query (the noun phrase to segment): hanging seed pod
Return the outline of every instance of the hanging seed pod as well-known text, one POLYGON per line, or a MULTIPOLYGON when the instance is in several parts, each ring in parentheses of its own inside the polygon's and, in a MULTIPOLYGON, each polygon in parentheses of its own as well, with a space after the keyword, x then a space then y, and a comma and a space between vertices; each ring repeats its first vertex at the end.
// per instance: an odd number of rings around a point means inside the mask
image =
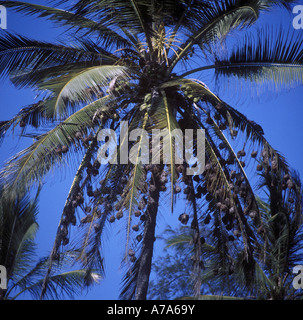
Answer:
POLYGON ((245 163, 244 161, 240 161, 241 166, 244 168, 246 164, 245 163))
POLYGON ((115 221, 115 216, 113 215, 109 218, 109 222, 112 223, 115 221))
POLYGON ((139 225, 134 225, 132 228, 132 230, 136 231, 135 232, 139 231, 139 225))
POLYGON ((142 235, 138 235, 136 238, 136 239, 139 243, 142 239, 144 237, 142 235))
POLYGON ((116 219, 119 220, 123 217, 123 211, 121 210, 119 210, 116 215, 116 219))
POLYGON ((185 189, 184 187, 183 193, 185 194, 189 194, 191 190, 191 188, 190 187, 186 187, 185 189))
POLYGON ((251 154, 252 159, 253 158, 256 158, 258 153, 257 151, 253 151, 251 154))
POLYGON ((130 259, 130 261, 134 263, 135 261, 136 263, 136 257, 135 256, 131 256, 130 259))
POLYGON ((263 166, 260 164, 258 164, 256 168, 257 171, 262 171, 263 170, 263 166))
POLYGON ((189 215, 185 213, 184 213, 180 215, 178 219, 181 223, 185 225, 187 224, 189 219, 189 215))

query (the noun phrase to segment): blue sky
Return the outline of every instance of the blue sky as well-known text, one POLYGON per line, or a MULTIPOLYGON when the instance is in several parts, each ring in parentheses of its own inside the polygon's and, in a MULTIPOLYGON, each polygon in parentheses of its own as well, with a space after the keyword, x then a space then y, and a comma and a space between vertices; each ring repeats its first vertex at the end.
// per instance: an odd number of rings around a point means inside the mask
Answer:
MULTIPOLYGON (((303 86, 301 85, 294 89, 282 91, 279 95, 268 92, 259 98, 235 93, 224 94, 220 97, 225 99, 228 103, 262 126, 264 130, 266 139, 279 151, 286 157, 290 166, 296 169, 303 178, 303 138, 302 134, 303 104, 303 86)), ((39 247, 39 254, 46 255, 51 249, 59 219, 72 179, 72 170, 67 170, 59 175, 54 175, 52 179, 48 181, 43 190, 40 199, 39 229, 37 240, 39 247)), ((120 242, 125 240, 124 234, 117 235, 110 229, 108 235, 108 242, 104 242, 106 259, 107 278, 87 294, 77 298, 102 299, 117 299, 119 290, 119 285, 122 273, 119 269, 119 265, 123 252, 118 246, 120 242)), ((61 30, 54 27, 50 22, 32 17, 25 17, 8 10, 8 31, 18 33, 36 39, 49 41, 54 40, 61 34, 61 30)), ((20 108, 33 102, 36 93, 25 90, 18 90, 11 86, 8 81, 0 81, 0 121, 8 119, 18 112, 20 108)), ((6 138, 0 148, 0 160, 1 164, 16 152, 31 143, 31 139, 27 138, 18 143, 18 138, 6 138)), ((285 29, 291 28, 293 15, 276 10, 270 15, 262 16, 260 21, 269 24, 282 22, 285 29)), ((163 226, 172 222, 170 211, 166 216, 165 206, 162 206, 159 223, 163 226)), ((183 208, 179 206, 174 214, 174 222, 183 209, 183 208)), ((42 4, 46 1, 36 1, 36 3, 42 4)), ((296 32, 303 32, 302 28, 296 32)))

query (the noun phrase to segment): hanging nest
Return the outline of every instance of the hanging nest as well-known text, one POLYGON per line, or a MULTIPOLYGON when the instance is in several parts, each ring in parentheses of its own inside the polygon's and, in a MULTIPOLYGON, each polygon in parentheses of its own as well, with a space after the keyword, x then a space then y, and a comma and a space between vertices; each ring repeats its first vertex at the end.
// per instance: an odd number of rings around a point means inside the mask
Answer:
POLYGON ((133 225, 132 230, 136 232, 139 231, 139 225, 133 225))
POLYGON ((81 225, 82 224, 89 223, 93 220, 93 216, 92 215, 88 215, 84 217, 80 220, 81 225))
POLYGON ((185 213, 184 213, 180 215, 178 219, 181 223, 185 225, 187 224, 189 219, 189 215, 185 213))
POLYGON ((61 152, 63 153, 67 153, 69 149, 68 146, 64 145, 61 147, 61 152))
POLYGON ((180 193, 181 191, 181 187, 178 185, 176 185, 175 188, 175 193, 180 193))
POLYGON ((240 237, 241 236, 241 232, 237 229, 235 229, 233 233, 235 237, 240 237))
POLYGON ((136 239, 139 243, 143 238, 143 236, 142 235, 138 235, 136 238, 136 239))
POLYGON ((263 166, 260 164, 258 164, 256 168, 256 170, 260 172, 261 171, 263 170, 263 166))
POLYGON ((257 151, 253 151, 251 154, 252 159, 253 158, 256 158, 258 153, 257 151))
POLYGON ((111 217, 110 215, 109 222, 111 223, 115 222, 116 219, 114 215, 112 215, 111 217))
POLYGON ((209 213, 204 220, 204 224, 209 224, 211 219, 211 217, 209 213))
POLYGON ((141 215, 141 211, 140 210, 136 210, 134 213, 135 217, 140 217, 141 215))
POLYGON ((119 210, 116 215, 116 219, 119 220, 123 217, 123 211, 121 210, 119 210))
POLYGON ((130 248, 128 253, 130 257, 131 256, 134 256, 135 254, 135 252, 130 248))

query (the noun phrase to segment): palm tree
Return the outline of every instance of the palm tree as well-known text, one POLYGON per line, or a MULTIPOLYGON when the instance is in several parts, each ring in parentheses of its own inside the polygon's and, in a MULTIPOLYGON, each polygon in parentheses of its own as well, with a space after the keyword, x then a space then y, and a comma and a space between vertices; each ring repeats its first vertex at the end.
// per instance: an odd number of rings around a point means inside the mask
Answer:
MULTIPOLYGON (((163 199, 168 197, 172 212, 177 194, 183 189, 190 210, 181 221, 191 220, 196 234, 194 271, 199 276, 200 267, 200 242, 199 217, 201 204, 207 202, 217 220, 225 210, 230 210, 231 217, 228 229, 236 229, 243 239, 245 260, 248 266, 252 264, 255 237, 245 214, 248 209, 259 211, 252 187, 244 170, 245 164, 243 160, 246 151, 251 150, 255 158, 262 148, 268 153, 269 164, 273 165, 273 158, 284 175, 289 171, 286 161, 265 139, 262 128, 222 100, 199 79, 189 78, 193 74, 214 71, 216 77, 229 77, 242 79, 254 83, 274 83, 276 87, 302 83, 302 43, 300 33, 296 36, 264 28, 256 36, 247 36, 232 48, 221 49, 233 30, 246 32, 258 19, 261 13, 279 5, 289 10, 293 1, 249 0, 204 1, 200 0, 172 1, 142 0, 78 1, 74 3, 58 0, 58 8, 15 1, 0 1, 6 7, 25 14, 45 17, 68 28, 68 41, 61 43, 38 41, 5 32, 0 39, 1 74, 9 77, 17 87, 36 89, 40 95, 39 101, 22 109, 13 119, 1 122, 1 135, 20 124, 23 135, 28 127, 35 129, 47 125, 53 128, 42 134, 35 130, 31 135, 36 138, 35 143, 8 161, 1 174, 9 192, 13 193, 36 184, 54 168, 75 162, 77 153, 82 159, 67 197, 50 259, 50 267, 44 282, 42 297, 47 286, 52 263, 62 246, 67 242, 71 225, 80 224, 82 238, 78 242, 78 259, 86 270, 103 269, 101 238, 106 225, 122 218, 126 226, 125 264, 127 269, 120 298, 146 299, 153 253, 158 208, 163 199), (205 133, 205 170, 203 175, 187 175, 188 162, 178 163, 173 151, 179 147, 172 134, 175 129, 203 129, 205 133), (120 142, 117 149, 118 160, 101 166, 97 156, 101 143, 99 134, 105 128, 114 130, 120 142), (156 156, 167 150, 169 161, 151 165, 144 163, 146 135, 150 138, 155 129, 167 131, 161 150, 151 152, 156 156), (129 130, 142 129, 132 141, 120 141, 119 125, 122 120, 127 122, 129 130), (237 154, 230 142, 241 134, 251 145, 237 154), (84 211, 84 218, 76 220, 75 210, 84 211), (232 183, 235 176, 241 186, 241 190, 232 183), (125 161, 130 152, 136 161, 125 161)), ((197 152, 199 139, 193 138, 193 151, 197 152)), ((217 225, 213 233, 220 238, 220 230, 217 225)), ((197 275, 196 294, 200 289, 200 281, 197 275)))
MULTIPOLYGON (((7 289, 0 289, 0 300, 13 300, 25 293, 29 293, 32 298, 39 299, 43 283, 44 277, 48 267, 49 257, 38 259, 36 257, 36 245, 34 240, 38 227, 36 219, 38 212, 38 192, 35 198, 31 200, 28 195, 20 196, 16 199, 9 197, 4 193, 2 187, 0 202, 0 232, 1 236, 0 251, 0 265, 6 266, 7 285, 7 289)), ((85 287, 85 270, 70 270, 76 252, 70 251, 66 251, 61 253, 54 263, 54 267, 50 276, 49 285, 45 293, 44 298, 57 299, 64 297, 72 297, 76 294, 80 294, 85 287), (67 271, 62 272, 63 269, 67 271)), ((93 271, 90 275, 91 283, 97 282, 100 276, 93 271)))

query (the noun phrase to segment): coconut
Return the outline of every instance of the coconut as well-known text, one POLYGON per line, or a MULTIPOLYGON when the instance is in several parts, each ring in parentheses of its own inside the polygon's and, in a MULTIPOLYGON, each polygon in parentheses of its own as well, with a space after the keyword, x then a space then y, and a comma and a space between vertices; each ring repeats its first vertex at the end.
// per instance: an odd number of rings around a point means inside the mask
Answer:
POLYGON ((251 154, 252 159, 253 158, 256 158, 258 153, 257 151, 253 151, 251 154))

